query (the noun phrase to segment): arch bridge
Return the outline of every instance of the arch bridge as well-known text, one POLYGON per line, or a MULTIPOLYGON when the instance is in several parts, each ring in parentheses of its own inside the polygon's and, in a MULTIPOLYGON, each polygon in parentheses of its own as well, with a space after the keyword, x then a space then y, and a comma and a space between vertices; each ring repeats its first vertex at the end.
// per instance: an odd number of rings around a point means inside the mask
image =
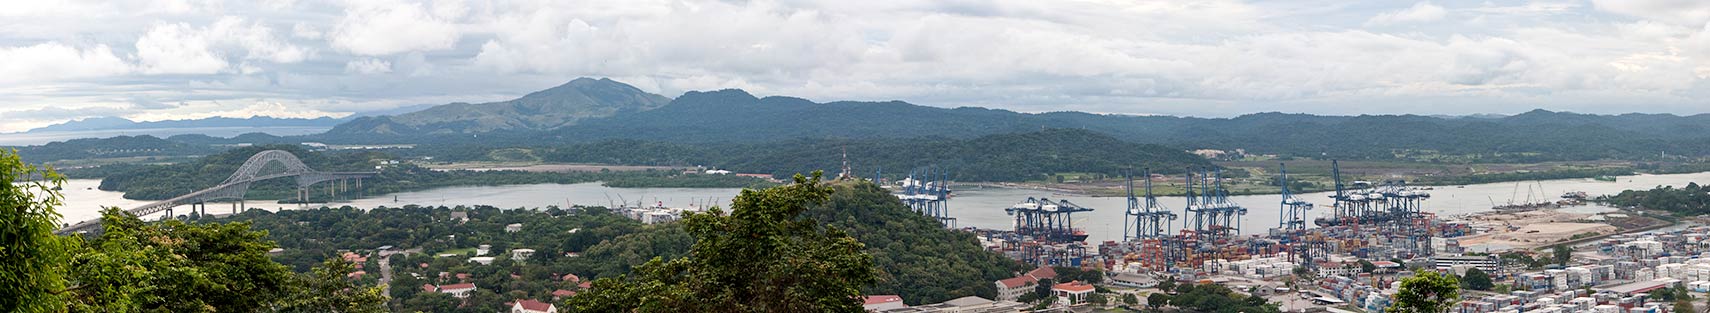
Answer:
MULTIPOLYGON (((170 216, 174 207, 190 205, 193 213, 199 206, 206 214, 206 203, 217 201, 231 201, 234 214, 241 208, 246 209, 243 205, 244 197, 251 185, 257 182, 280 178, 293 177, 297 185, 296 199, 300 202, 307 202, 311 194, 311 187, 319 183, 337 181, 328 189, 329 196, 336 196, 338 192, 347 191, 351 185, 346 183, 354 180, 354 187, 360 189, 362 179, 375 176, 379 172, 324 172, 311 169, 295 155, 283 150, 266 150, 258 153, 249 158, 240 168, 224 181, 218 185, 169 199, 147 204, 130 209, 126 211, 139 217, 164 211, 170 216), (282 165, 286 170, 276 173, 261 173, 272 164, 282 165)), ((99 225, 98 219, 69 226, 58 231, 63 234, 96 229, 99 225)))

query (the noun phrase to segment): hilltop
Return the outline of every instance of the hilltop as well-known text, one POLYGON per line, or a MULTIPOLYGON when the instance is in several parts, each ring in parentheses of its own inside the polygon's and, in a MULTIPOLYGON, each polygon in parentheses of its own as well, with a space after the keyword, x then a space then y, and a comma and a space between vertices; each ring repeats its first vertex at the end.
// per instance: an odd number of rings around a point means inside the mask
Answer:
POLYGON ((659 95, 644 92, 632 86, 607 79, 579 78, 556 87, 531 93, 519 98, 506 101, 474 104, 468 103, 454 103, 435 106, 423 110, 392 116, 362 117, 336 127, 328 134, 341 135, 381 134, 386 135, 415 134, 456 134, 519 130, 549 130, 576 124, 584 120, 656 109, 671 100, 659 95))

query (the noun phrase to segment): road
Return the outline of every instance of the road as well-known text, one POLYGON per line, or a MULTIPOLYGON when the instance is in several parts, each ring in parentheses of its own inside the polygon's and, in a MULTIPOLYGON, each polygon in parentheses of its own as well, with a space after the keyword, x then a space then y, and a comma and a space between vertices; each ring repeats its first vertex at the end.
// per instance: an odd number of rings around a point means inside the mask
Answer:
POLYGON ((385 250, 378 252, 378 254, 381 258, 379 261, 379 268, 381 272, 381 278, 377 281, 383 287, 383 294, 390 296, 390 282, 392 278, 392 273, 389 258, 392 255, 400 253, 421 253, 421 248, 414 248, 401 251, 385 250))

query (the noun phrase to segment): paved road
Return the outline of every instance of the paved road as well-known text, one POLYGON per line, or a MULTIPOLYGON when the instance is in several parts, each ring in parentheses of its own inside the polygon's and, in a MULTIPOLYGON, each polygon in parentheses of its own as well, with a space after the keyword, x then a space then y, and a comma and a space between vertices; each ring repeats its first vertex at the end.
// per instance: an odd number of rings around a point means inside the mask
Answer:
POLYGON ((419 248, 415 248, 411 249, 407 249, 400 252, 389 250, 379 252, 381 259, 378 263, 381 273, 381 277, 378 282, 382 286, 384 295, 390 296, 390 282, 392 278, 392 273, 389 258, 392 255, 400 253, 419 253, 423 250, 419 248))

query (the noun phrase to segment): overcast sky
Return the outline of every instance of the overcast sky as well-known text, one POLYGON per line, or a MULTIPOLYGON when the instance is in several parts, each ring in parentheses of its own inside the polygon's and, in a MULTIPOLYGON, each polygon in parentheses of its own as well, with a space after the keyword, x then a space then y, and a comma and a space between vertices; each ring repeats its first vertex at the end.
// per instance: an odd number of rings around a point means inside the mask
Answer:
POLYGON ((1536 108, 1592 113, 1707 113, 1710 69, 1710 0, 1487 1, 941 1, 621 1, 163 0, 31 0, 0 3, 0 132, 18 131, 77 118, 109 115, 150 121, 218 116, 333 117, 418 104, 504 100, 584 76, 610 77, 672 98, 690 90, 742 88, 758 95, 790 95, 816 100, 902 100, 929 106, 984 106, 1027 112, 1074 110, 1105 113, 1228 116, 1267 111, 1327 114, 1513 114, 1536 108))

